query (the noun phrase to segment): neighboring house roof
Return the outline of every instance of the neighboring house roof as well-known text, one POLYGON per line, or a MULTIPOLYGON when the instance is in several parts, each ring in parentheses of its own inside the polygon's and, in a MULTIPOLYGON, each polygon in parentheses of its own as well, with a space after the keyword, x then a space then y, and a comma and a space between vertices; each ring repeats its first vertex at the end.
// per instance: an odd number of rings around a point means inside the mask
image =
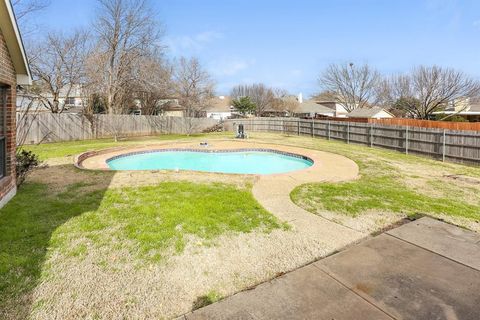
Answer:
POLYGON ((186 108, 178 103, 178 100, 174 100, 166 102, 162 104, 161 103, 162 110, 167 111, 184 111, 186 108))
POLYGON ((433 112, 433 114, 448 114, 469 115, 480 115, 480 97, 472 97, 474 98, 469 98, 463 103, 467 103, 462 105, 460 105, 455 111, 455 107, 450 105, 445 109, 446 110, 433 112))
POLYGON ((393 114, 392 114, 386 110, 380 107, 373 107, 369 108, 358 108, 352 111, 347 115, 348 117, 357 118, 372 118, 376 116, 379 113, 383 111, 392 116, 393 118, 393 114))
POLYGON ((336 110, 337 102, 333 101, 314 101, 317 103, 330 110, 331 111, 332 111, 336 110))
POLYGON ((320 104, 315 101, 311 100, 308 100, 298 105, 297 110, 295 110, 295 113, 332 113, 334 110, 324 105, 320 104))
POLYGON ((210 112, 232 112, 234 109, 232 105, 232 101, 230 97, 226 96, 222 96, 218 97, 215 97, 209 100, 205 108, 205 111, 210 112))
POLYGON ((472 104, 469 109, 468 111, 471 112, 479 112, 480 114, 480 103, 476 104, 472 104))
POLYGON ((5 41, 16 73, 18 85, 30 85, 32 81, 31 74, 23 43, 14 13, 10 0, 0 0, 0 29, 5 41))
POLYGON ((347 114, 348 112, 347 110, 342 104, 332 100, 330 101, 317 101, 317 103, 318 103, 334 111, 335 111, 336 116, 343 115, 347 114))
MULTIPOLYGON (((62 99, 69 97, 70 98, 82 98, 82 85, 78 84, 74 84, 72 85, 68 84, 59 89, 59 98, 62 99)), ((45 98, 53 98, 53 96, 50 91, 48 91, 44 90, 40 95, 45 98)), ((35 80, 32 84, 37 84, 40 86, 42 83, 42 81, 35 80)), ((18 95, 22 95, 24 93, 20 91, 16 94, 18 95)))
POLYGON ((164 111, 184 111, 186 108, 184 106, 180 105, 178 99, 174 98, 167 98, 163 99, 157 100, 156 107, 161 109, 164 111))
POLYGON ((470 98, 468 102, 469 104, 469 105, 465 111, 464 109, 464 113, 477 114, 479 114, 480 112, 480 97, 473 97, 475 98, 470 98))
POLYGON ((299 100, 299 98, 297 96, 293 95, 288 95, 281 98, 281 99, 287 102, 298 102, 299 100))

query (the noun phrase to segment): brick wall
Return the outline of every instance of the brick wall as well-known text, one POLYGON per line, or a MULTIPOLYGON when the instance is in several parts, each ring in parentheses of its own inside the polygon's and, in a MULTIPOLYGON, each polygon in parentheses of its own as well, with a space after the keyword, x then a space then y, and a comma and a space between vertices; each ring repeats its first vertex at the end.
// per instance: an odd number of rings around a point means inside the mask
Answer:
POLYGON ((2 33, 0 29, 0 85, 7 87, 7 100, 6 121, 7 123, 6 138, 7 157, 6 162, 7 166, 6 171, 6 176, 0 179, 0 207, 12 196, 16 189, 15 172, 15 156, 16 144, 15 140, 16 130, 15 120, 16 110, 16 75, 11 58, 2 33))

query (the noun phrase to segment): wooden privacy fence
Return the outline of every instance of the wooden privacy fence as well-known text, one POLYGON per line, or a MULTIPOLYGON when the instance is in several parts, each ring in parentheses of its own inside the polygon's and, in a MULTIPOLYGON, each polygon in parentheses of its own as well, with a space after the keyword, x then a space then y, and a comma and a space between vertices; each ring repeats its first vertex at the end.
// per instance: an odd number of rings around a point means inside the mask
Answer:
POLYGON ((422 120, 417 119, 395 118, 388 119, 369 119, 369 122, 380 124, 390 125, 405 126, 415 127, 432 128, 452 130, 480 131, 480 122, 458 122, 444 121, 422 120))
POLYGON ((151 135, 160 134, 177 134, 198 133, 218 123, 218 121, 210 118, 195 118, 148 116, 124 115, 96 115, 89 117, 79 114, 53 114, 49 113, 31 114, 27 114, 17 113, 17 143, 34 144, 44 142, 49 142, 92 139, 99 138, 131 136, 151 135))
POLYGON ((244 119, 226 120, 225 128, 231 130, 238 124, 244 124, 246 131, 265 131, 325 138, 329 140, 340 140, 349 143, 356 143, 396 150, 407 154, 412 153, 429 156, 437 159, 460 162, 480 164, 480 132, 461 131, 403 126, 396 126, 373 123, 339 122, 335 121, 309 120, 286 118, 282 119, 272 118, 259 118, 255 119, 244 119))
POLYGON ((432 128, 454 130, 480 131, 480 122, 459 122, 441 121, 425 120, 402 118, 387 118, 383 119, 361 118, 341 118, 337 117, 333 118, 329 117, 317 117, 316 120, 346 122, 373 123, 388 125, 404 126, 415 127, 432 128))

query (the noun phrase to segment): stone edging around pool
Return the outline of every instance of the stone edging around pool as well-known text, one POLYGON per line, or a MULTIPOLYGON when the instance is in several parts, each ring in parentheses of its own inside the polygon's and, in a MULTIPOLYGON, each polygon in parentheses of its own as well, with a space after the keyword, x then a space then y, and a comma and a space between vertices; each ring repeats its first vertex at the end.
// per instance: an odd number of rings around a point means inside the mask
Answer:
POLYGON ((251 148, 229 149, 202 149, 190 148, 192 149, 184 148, 171 148, 167 149, 160 149, 146 150, 126 153, 114 156, 105 160, 107 163, 110 161, 129 156, 142 154, 162 152, 187 152, 210 153, 224 153, 247 152, 256 152, 273 153, 287 156, 304 160, 311 162, 312 166, 314 164, 314 160, 306 156, 294 153, 282 151, 274 149, 262 148, 251 148))

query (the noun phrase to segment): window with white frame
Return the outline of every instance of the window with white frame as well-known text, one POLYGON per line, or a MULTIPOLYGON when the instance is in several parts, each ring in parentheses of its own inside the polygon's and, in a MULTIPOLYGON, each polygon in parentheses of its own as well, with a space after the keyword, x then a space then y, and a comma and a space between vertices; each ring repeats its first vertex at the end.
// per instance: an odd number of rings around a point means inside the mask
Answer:
POLYGON ((75 104, 75 98, 73 97, 67 97, 65 100, 65 105, 68 106, 74 106, 75 104))

